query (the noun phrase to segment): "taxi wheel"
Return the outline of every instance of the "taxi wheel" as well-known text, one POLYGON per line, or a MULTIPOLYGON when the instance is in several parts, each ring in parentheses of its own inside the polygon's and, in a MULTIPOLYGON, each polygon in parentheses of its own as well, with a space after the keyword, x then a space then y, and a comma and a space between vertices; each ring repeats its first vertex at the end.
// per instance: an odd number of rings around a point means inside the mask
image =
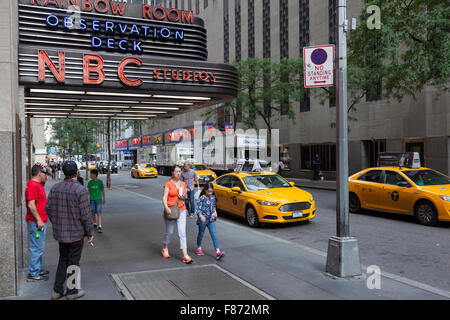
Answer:
POLYGON ((438 219, 437 218, 437 213, 435 208, 433 204, 428 201, 421 201, 416 204, 415 209, 415 216, 419 223, 423 225, 429 226, 433 226, 436 225, 438 219))
POLYGON ((254 227, 255 228, 259 226, 259 222, 257 213, 255 209, 251 206, 250 205, 247 209, 246 214, 246 220, 250 227, 254 227))
POLYGON ((357 195, 353 193, 350 193, 349 196, 349 209, 351 213, 356 213, 360 212, 361 208, 360 200, 359 199, 357 195))

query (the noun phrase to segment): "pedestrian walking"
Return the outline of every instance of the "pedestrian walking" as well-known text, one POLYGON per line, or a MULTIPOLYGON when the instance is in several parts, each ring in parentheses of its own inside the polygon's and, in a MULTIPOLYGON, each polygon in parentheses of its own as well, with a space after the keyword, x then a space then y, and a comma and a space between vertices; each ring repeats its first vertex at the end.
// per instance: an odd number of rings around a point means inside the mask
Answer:
POLYGON ((79 169, 77 172, 77 180, 83 187, 84 185, 84 180, 81 176, 79 169))
POLYGON ((32 177, 27 183, 25 194, 27 212, 26 217, 27 226, 29 237, 29 244, 30 256, 27 281, 48 281, 49 272, 42 269, 43 261, 42 257, 45 249, 45 245, 48 217, 47 212, 45 208, 47 199, 43 185, 44 185, 48 174, 46 167, 40 163, 36 163, 31 170, 32 177))
POLYGON ((321 159, 317 153, 313 159, 313 180, 319 180, 319 175, 321 168, 321 159))
POLYGON ((183 200, 187 199, 187 187, 186 183, 180 180, 181 174, 181 168, 176 165, 171 168, 171 179, 165 183, 162 202, 164 207, 164 219, 166 226, 166 232, 164 236, 162 254, 164 258, 171 258, 168 249, 168 244, 170 243, 170 239, 174 231, 175 225, 177 226, 178 234, 183 257, 182 262, 188 264, 194 262, 187 252, 186 227, 186 215, 187 211, 183 200))
POLYGON ((197 184, 197 188, 200 189, 198 178, 196 173, 195 170, 194 170, 190 168, 190 164, 189 162, 185 162, 183 171, 181 174, 181 181, 185 182, 187 185, 187 199, 185 202, 187 209, 188 213, 191 218, 194 217, 195 211, 195 187, 194 182, 198 183, 197 184))
POLYGON ((102 222, 102 207, 105 203, 105 194, 104 185, 102 180, 98 178, 98 169, 94 169, 90 171, 90 176, 91 180, 88 183, 87 189, 88 188, 90 204, 91 212, 94 224, 94 230, 98 231, 99 233, 103 233, 102 222))
POLYGON ((216 251, 216 259, 219 260, 223 258, 225 254, 220 248, 217 236, 216 227, 217 214, 216 205, 216 200, 213 194, 213 186, 211 182, 206 183, 200 195, 199 200, 197 204, 197 224, 199 228, 197 239, 197 249, 196 254, 200 256, 204 256, 201 246, 203 238, 206 228, 208 228, 210 234, 216 251))
POLYGON ((52 161, 50 167, 51 168, 52 180, 55 180, 56 178, 56 169, 57 167, 54 161, 52 161))
POLYGON ((56 166, 57 178, 59 180, 61 180, 61 175, 62 169, 61 164, 59 161, 56 166))
POLYGON ((64 293, 64 286, 68 273, 75 266, 79 268, 83 247, 84 237, 87 237, 88 243, 92 244, 93 237, 93 224, 90 212, 88 190, 77 182, 77 173, 78 169, 76 163, 72 161, 68 161, 63 165, 62 169, 65 176, 65 180, 56 184, 51 190, 48 197, 46 208, 49 218, 52 223, 52 227, 54 239, 59 242, 59 260, 53 289, 54 289, 52 300, 56 300, 64 296, 69 300, 74 300, 85 296, 85 291, 79 288, 70 286, 64 293))

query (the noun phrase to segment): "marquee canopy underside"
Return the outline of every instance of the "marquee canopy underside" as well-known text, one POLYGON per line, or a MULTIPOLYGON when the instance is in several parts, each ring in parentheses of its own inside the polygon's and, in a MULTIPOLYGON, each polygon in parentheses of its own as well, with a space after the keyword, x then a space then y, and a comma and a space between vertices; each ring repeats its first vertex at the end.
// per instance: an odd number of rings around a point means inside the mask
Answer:
POLYGON ((24 106, 25 116, 39 118, 99 119, 128 120, 140 120, 167 119, 184 112, 213 105, 233 98, 224 96, 189 95, 174 92, 144 93, 140 91, 131 92, 120 90, 110 91, 81 88, 63 89, 51 87, 45 88, 40 86, 26 88, 24 106))

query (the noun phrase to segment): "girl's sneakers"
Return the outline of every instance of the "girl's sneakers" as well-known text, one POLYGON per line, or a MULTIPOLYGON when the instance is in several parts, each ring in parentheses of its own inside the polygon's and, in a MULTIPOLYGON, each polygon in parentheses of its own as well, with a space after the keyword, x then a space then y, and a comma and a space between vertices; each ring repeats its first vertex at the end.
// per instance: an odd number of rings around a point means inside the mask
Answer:
POLYGON ((186 264, 191 264, 193 262, 192 258, 188 256, 184 256, 182 262, 186 264))
POLYGON ((204 254, 201 248, 199 248, 198 250, 197 248, 196 254, 199 256, 204 256, 204 254))
POLYGON ((225 252, 224 251, 220 252, 221 251, 217 252, 216 256, 216 260, 220 260, 225 256, 225 252))
POLYGON ((170 258, 170 256, 168 250, 169 249, 164 249, 164 247, 161 251, 163 257, 166 259, 170 258))

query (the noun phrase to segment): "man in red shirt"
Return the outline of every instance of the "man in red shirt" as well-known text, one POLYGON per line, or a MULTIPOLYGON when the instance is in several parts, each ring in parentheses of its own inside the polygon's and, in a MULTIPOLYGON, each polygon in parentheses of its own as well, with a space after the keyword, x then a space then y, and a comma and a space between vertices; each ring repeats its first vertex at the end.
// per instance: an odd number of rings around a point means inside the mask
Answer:
POLYGON ((27 210, 26 221, 28 225, 30 255, 30 261, 27 281, 47 281, 49 272, 42 270, 42 256, 44 252, 48 217, 45 208, 47 199, 43 185, 46 180, 46 175, 49 173, 43 164, 37 163, 32 168, 32 179, 28 181, 25 193, 25 197, 27 210))

